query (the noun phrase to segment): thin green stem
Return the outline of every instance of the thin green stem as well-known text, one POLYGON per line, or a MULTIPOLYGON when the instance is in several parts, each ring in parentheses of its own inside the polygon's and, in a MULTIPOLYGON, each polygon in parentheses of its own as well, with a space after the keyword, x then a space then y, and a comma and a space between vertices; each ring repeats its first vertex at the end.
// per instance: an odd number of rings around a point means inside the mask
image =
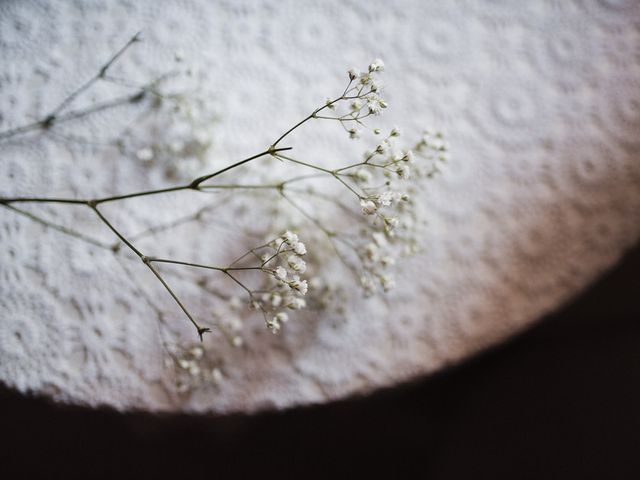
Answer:
POLYGON ((144 196, 160 194, 164 193, 175 192, 189 189, 193 188, 189 185, 183 185, 181 186, 172 187, 166 188, 132 193, 102 198, 94 200, 93 203, 97 205, 103 203, 127 199, 144 196))
POLYGON ((247 163, 253 160, 261 157, 267 155, 274 155, 281 151, 291 150, 292 147, 275 148, 274 149, 275 145, 265 151, 247 158, 229 166, 211 174, 199 177, 194 180, 189 184, 188 188, 197 189, 199 185, 203 182, 219 175, 227 171, 247 163))
POLYGON ((170 259, 165 259, 152 257, 148 257, 147 260, 151 263, 167 263, 194 267, 207 269, 219 271, 224 271, 225 269, 221 267, 212 266, 194 263, 174 260, 170 259))
MULTIPOLYGON (((276 156, 278 152, 292 149, 289 146, 277 149, 270 149, 235 163, 211 174, 196 178, 190 184, 159 189, 136 192, 128 194, 98 198, 99 199, 74 199, 52 198, 30 197, 0 197, 0 204, 5 204, 21 202, 58 203, 97 205, 104 203, 138 197, 188 190, 194 190, 199 191, 202 187, 198 186, 203 182, 257 158, 270 154, 276 156)), ((277 188, 276 185, 271 188, 277 188)))
POLYGON ((363 199, 363 196, 354 189, 348 184, 340 178, 338 174, 332 172, 332 175, 349 190, 359 199, 363 199))
POLYGON ((362 195, 359 193, 348 184, 340 178, 336 171, 329 170, 322 167, 298 160, 288 156, 278 154, 276 157, 284 159, 297 164, 323 172, 332 176, 335 178, 354 194, 355 194, 358 199, 362 199, 362 195))
POLYGON ((134 94, 115 98, 104 102, 98 103, 86 108, 72 111, 55 117, 55 120, 47 120, 46 118, 33 123, 12 129, 0 133, 0 141, 12 137, 33 131, 50 128, 54 124, 60 124, 71 120, 75 120, 105 110, 130 103, 134 103, 141 100, 144 96, 145 91, 141 91, 134 94))
POLYGON ((334 239, 336 236, 335 232, 329 230, 321 224, 319 220, 312 216, 301 207, 295 203, 295 202, 282 192, 281 193, 282 197, 322 232, 327 238, 329 243, 340 261, 349 269, 355 271, 355 270, 340 251, 335 243, 334 239))
MULTIPOLYGON (((108 61, 104 63, 98 72, 92 77, 69 95, 48 114, 41 119, 35 122, 10 129, 0 133, 0 140, 41 129, 46 129, 52 127, 54 123, 59 123, 74 118, 78 118, 89 113, 93 113, 113 105, 113 101, 106 105, 104 104, 79 111, 64 115, 59 115, 62 110, 68 105, 72 103, 77 97, 92 86, 98 81, 104 78, 108 70, 125 52, 130 46, 140 40, 140 32, 138 32, 122 47, 110 57, 108 61)), ((131 101, 131 97, 126 97, 126 101, 131 101)), ((121 99, 117 101, 123 103, 121 99)))
POLYGON ((292 127, 282 134, 272 145, 272 147, 276 147, 283 139, 299 127, 308 121, 314 118, 317 118, 317 114, 327 108, 329 108, 338 102, 346 98, 345 96, 353 80, 351 80, 340 97, 338 97, 328 102, 323 106, 316 109, 310 114, 292 127))
POLYGON ((77 238, 97 247, 110 250, 113 250, 112 245, 107 244, 86 235, 73 229, 60 225, 56 224, 31 213, 8 204, 0 204, 6 208, 13 211, 34 221, 35 222, 70 236, 77 238))
POLYGON ((27 197, 0 197, 0 204, 7 205, 11 203, 54 203, 77 204, 86 205, 88 200, 75 199, 53 198, 27 197))
POLYGON ((281 192, 281 196, 291 205, 325 234, 329 237, 334 237, 335 233, 329 230, 320 223, 316 218, 312 216, 302 208, 298 205, 287 195, 283 192, 281 192))
POLYGON ((283 186, 287 184, 299 181, 310 179, 312 178, 325 177, 325 173, 319 173, 315 174, 308 174, 295 177, 285 180, 279 184, 283 186))
POLYGON ((90 88, 95 83, 104 77, 109 69, 125 52, 129 47, 140 40, 140 32, 137 32, 134 36, 129 39, 127 43, 116 52, 111 57, 100 69, 97 74, 82 85, 59 104, 51 113, 48 117, 54 117, 82 93, 90 88))
POLYGON ((288 252, 293 250, 291 249, 282 250, 282 246, 286 243, 282 242, 279 246, 275 253, 266 259, 266 260, 262 261, 261 266, 262 267, 266 266, 272 260, 277 257, 282 253, 288 252))
POLYGON ((313 191, 303 190, 292 188, 287 188, 286 192, 294 193, 299 195, 310 196, 321 199, 338 207, 346 213, 352 216, 357 219, 361 219, 362 215, 355 212, 346 205, 330 195, 326 195, 318 192, 313 191))
MULTIPOLYGON (((273 189, 277 191, 307 218, 325 233, 341 261, 349 266, 337 248, 332 237, 336 235, 323 227, 319 222, 293 202, 285 193, 285 185, 299 181, 324 175, 334 177, 360 199, 363 196, 340 177, 340 172, 349 167, 338 170, 331 170, 280 154, 293 147, 276 147, 283 139, 306 122, 314 118, 336 119, 341 122, 352 121, 360 122, 359 112, 336 118, 317 115, 322 111, 340 101, 353 98, 360 98, 364 87, 360 86, 355 97, 347 95, 358 88, 351 88, 351 80, 341 96, 320 107, 282 134, 267 150, 239 161, 210 174, 201 176, 184 185, 91 199, 28 197, 18 197, 0 198, 0 204, 40 223, 99 246, 105 246, 79 232, 59 226, 10 205, 14 203, 54 203, 84 205, 92 209, 99 218, 113 233, 123 243, 142 260, 162 284, 197 330, 201 341, 203 334, 210 330, 199 325, 156 268, 153 263, 166 263, 218 271, 223 273, 247 292, 252 301, 254 293, 231 273, 237 271, 260 271, 274 276, 274 270, 264 266, 282 253, 289 251, 281 244, 269 259, 262 261, 256 251, 269 245, 259 246, 242 255, 227 267, 220 267, 176 260, 151 257, 147 257, 106 218, 98 208, 100 204, 146 196, 189 190, 201 191, 217 189, 273 189), (205 182, 235 168, 268 155, 316 170, 321 173, 293 177, 276 184, 233 184, 201 185, 205 182), (261 261, 261 266, 232 266, 252 254, 261 261)), ((107 75, 107 70, 126 50, 132 44, 140 38, 136 35, 104 64, 98 73, 82 85, 64 100, 44 119, 0 134, 0 140, 16 134, 38 129, 48 129, 55 123, 76 119, 92 113, 128 102, 140 101, 148 90, 155 94, 155 83, 142 88, 135 94, 105 102, 82 109, 60 113, 80 95, 99 80, 121 83, 127 83, 122 80, 107 75)), ((200 218, 198 213, 180 221, 187 221, 200 218)), ((117 247, 106 246, 117 253, 117 247)), ((259 304, 264 315, 265 309, 259 304)))
POLYGON ((245 189, 275 189, 280 188, 280 184, 224 184, 220 185, 206 185, 198 188, 202 190, 229 189, 236 189, 240 190, 245 189))
POLYGON ((253 300, 253 295, 252 291, 241 282, 237 279, 231 274, 227 271, 222 272, 226 275, 243 289, 247 292, 251 301, 253 300))
POLYGON ((301 161, 288 156, 277 154, 276 157, 279 158, 310 168, 321 171, 328 174, 332 174, 334 173, 330 170, 326 169, 322 167, 301 161))
POLYGON ((259 246, 252 248, 248 251, 234 260, 234 261, 229 264, 230 267, 234 265, 242 260, 248 256, 252 254, 256 256, 259 260, 260 258, 259 254, 258 256, 255 250, 259 250, 263 248, 267 248, 269 244, 264 244, 259 246))
POLYGON ((150 269, 172 297, 176 302, 197 330, 200 340, 203 341, 203 334, 211 331, 209 328, 203 327, 199 325, 191 315, 187 309, 173 291, 157 270, 153 266, 150 262, 145 259, 145 263, 150 269))
POLYGON ((147 257, 147 261, 154 263, 167 263, 200 268, 213 270, 223 272, 233 271, 256 270, 262 270, 262 267, 221 267, 202 264, 195 263, 191 262, 179 261, 171 259, 166 259, 151 257, 147 257))
POLYGON ((90 207, 115 235, 126 245, 139 257, 144 260, 144 255, 128 240, 114 227, 98 209, 96 205, 91 204, 90 207))

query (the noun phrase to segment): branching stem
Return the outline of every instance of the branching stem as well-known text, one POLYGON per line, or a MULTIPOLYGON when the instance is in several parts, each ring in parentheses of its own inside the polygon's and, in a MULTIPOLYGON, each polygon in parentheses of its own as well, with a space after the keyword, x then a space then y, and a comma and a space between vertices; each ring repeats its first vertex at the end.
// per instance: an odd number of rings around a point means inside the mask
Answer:
MULTIPOLYGON (((281 243, 275 253, 264 261, 257 253, 258 249, 270 246, 267 244, 253 248, 226 267, 220 267, 189 262, 146 256, 122 233, 105 216, 98 207, 102 204, 135 198, 189 190, 200 192, 216 189, 271 189, 276 191, 326 234, 341 260, 347 264, 345 259, 336 248, 333 239, 334 234, 322 226, 319 221, 304 211, 284 193, 287 184, 321 176, 329 176, 335 178, 360 199, 364 197, 342 179, 342 171, 365 162, 335 170, 331 170, 281 154, 293 147, 278 147, 279 143, 295 130, 312 119, 327 119, 338 120, 341 124, 348 121, 360 121, 359 111, 339 117, 319 115, 324 109, 333 109, 334 104, 345 100, 362 98, 372 92, 362 93, 364 87, 352 86, 352 79, 340 96, 318 108, 286 131, 272 143, 269 148, 212 173, 198 177, 186 184, 176 186, 97 198, 76 199, 72 198, 52 198, 31 196, 19 197, 0 197, 0 205, 44 225, 84 240, 94 245, 117 251, 119 247, 107 245, 72 229, 55 224, 14 206, 15 203, 52 203, 88 206, 123 244, 127 246, 152 272, 175 301, 196 329, 200 340, 210 329, 200 325, 181 301, 154 265, 156 263, 166 263, 218 271, 224 274, 248 293, 249 297, 253 302, 253 292, 230 272, 252 270, 274 275, 275 271, 265 266, 273 259, 286 251, 281 243), (207 181, 252 161, 268 155, 315 170, 319 172, 290 178, 276 184, 232 184, 202 185, 207 181), (258 266, 233 266, 252 253, 262 263, 258 266)), ((154 89, 159 79, 147 85, 139 87, 107 74, 112 65, 126 52, 129 47, 140 40, 139 32, 108 59, 96 74, 71 93, 47 115, 36 122, 0 132, 0 141, 4 139, 39 129, 48 129, 58 123, 80 118, 93 113, 127 103, 137 102, 143 98, 147 91, 162 96, 154 89), (65 109, 78 97, 100 80, 134 87, 140 89, 136 93, 64 113, 65 109)), ((200 218, 197 214, 185 220, 200 218)), ((136 238, 144 236, 144 232, 136 238)))

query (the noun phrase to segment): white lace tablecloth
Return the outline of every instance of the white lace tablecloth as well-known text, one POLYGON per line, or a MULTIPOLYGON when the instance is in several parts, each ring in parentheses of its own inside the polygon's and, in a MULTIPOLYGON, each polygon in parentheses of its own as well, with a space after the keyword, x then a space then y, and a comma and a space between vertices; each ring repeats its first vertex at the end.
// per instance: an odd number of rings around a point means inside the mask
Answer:
MULTIPOLYGON (((389 301, 353 305, 345 322, 323 316, 308 322, 293 322, 282 335, 273 336, 257 321, 244 350, 222 350, 224 382, 180 396, 165 362, 157 320, 137 289, 142 288, 156 298, 172 323, 187 323, 142 266, 47 228, 6 209, 0 209, 0 381, 19 390, 42 393, 62 402, 113 406, 119 409, 241 411, 326 401, 388 385, 441 369, 516 333, 579 292, 637 241, 640 234, 640 4, 636 0, 460 1, 166 1, 5 1, 0 4, 0 131, 42 117, 84 81, 137 30, 145 39, 116 64, 113 71, 133 82, 143 82, 171 67, 177 49, 204 76, 203 87, 219 115, 212 127, 214 143, 211 153, 229 162, 262 150, 272 139, 344 86, 346 69, 380 57, 386 62, 386 97, 391 105, 379 122, 386 126, 400 125, 408 138, 430 125, 447 130, 454 159, 424 194, 430 227, 424 241, 427 252, 414 261, 389 301)), ((97 196, 171 185, 166 175, 145 174, 139 163, 104 145, 118 130, 136 123, 128 109, 115 109, 41 133, 4 140, 0 145, 1 195, 97 196)), ((123 210, 109 210, 124 231, 135 232, 150 214, 166 220, 191 207, 183 196, 128 203, 123 210)), ((110 242, 109 232, 82 208, 31 205, 27 209, 89 230, 110 242)), ((210 236, 189 231, 185 242, 165 238, 167 251, 187 259, 216 245, 210 236)), ((344 154, 344 144, 309 129, 305 145, 317 153, 344 154)), ((98 86, 78 106, 110 98, 111 87, 98 86)), ((188 291, 189 300, 199 313, 208 299, 188 291)))

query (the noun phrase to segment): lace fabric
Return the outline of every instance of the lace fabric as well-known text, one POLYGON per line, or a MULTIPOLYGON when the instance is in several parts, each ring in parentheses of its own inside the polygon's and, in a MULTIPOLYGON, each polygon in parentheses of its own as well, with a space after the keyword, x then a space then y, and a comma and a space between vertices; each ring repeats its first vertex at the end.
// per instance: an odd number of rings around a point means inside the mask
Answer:
MULTIPOLYGON (((507 2, 326 2, 182 1, 166 2, 117 0, 112 2, 4 2, 0 3, 0 132, 42 117, 96 71, 134 33, 141 30, 145 39, 114 66, 114 74, 138 85, 171 68, 178 49, 201 75, 198 86, 219 117, 212 123, 214 160, 222 165, 257 152, 331 95, 342 92, 347 68, 381 57, 387 65, 385 94, 391 106, 379 121, 388 127, 399 125, 408 139, 430 126, 444 127, 452 147, 453 160, 421 197, 430 227, 424 242, 427 251, 408 265, 398 289, 385 300, 354 301, 344 322, 328 313, 306 322, 292 322, 282 334, 274 337, 257 321, 247 335, 247 349, 219 348, 224 381, 182 396, 176 392, 173 373, 167 368, 158 321, 145 298, 151 296, 177 331, 191 332, 170 298, 165 298, 149 273, 131 259, 64 235, 4 208, 0 214, 0 381, 20 390, 43 393, 63 402, 152 410, 245 411, 327 401, 427 374, 510 337, 576 294, 622 255, 640 236, 640 8, 634 0, 507 2)), ((153 125, 135 123, 139 105, 125 105, 41 132, 1 141, 2 195, 99 196, 166 186, 174 180, 162 165, 150 168, 130 153, 121 154, 112 142, 128 129, 143 138, 157 138, 153 125)), ((150 217, 165 222, 202 205, 189 196, 177 194, 126 203, 108 210, 123 231, 138 232, 150 217)), ((197 258, 229 235, 212 224, 204 234, 192 225, 143 245, 167 250, 182 258, 197 258)), ((82 208, 46 205, 23 208, 90 233, 106 243, 115 242, 110 233, 82 208)), ((301 133, 298 144, 315 156, 358 155, 365 146, 333 142, 345 132, 310 128, 301 133)), ((77 105, 102 101, 128 91, 126 86, 96 85, 77 105)), ((200 290, 187 288, 182 292, 200 315, 209 307, 200 290)), ((221 211, 221 218, 231 220, 234 213, 221 211)))

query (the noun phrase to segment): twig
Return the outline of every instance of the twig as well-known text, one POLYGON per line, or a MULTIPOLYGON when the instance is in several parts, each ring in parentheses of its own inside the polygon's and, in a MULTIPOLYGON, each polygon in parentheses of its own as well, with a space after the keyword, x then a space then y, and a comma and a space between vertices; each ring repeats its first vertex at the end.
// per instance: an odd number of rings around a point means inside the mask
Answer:
MULTIPOLYGON (((93 113, 102 109, 114 106, 113 101, 105 104, 76 112, 69 112, 75 115, 59 115, 65 107, 72 103, 77 97, 92 86, 98 81, 104 78, 108 70, 125 52, 129 47, 140 40, 140 31, 128 40, 128 42, 115 53, 104 63, 96 74, 69 95, 48 114, 38 121, 11 129, 0 133, 0 140, 41 129, 47 129, 58 123, 74 118, 79 118, 89 113, 93 113)), ((122 99, 118 99, 117 104, 123 103, 122 99)), ((126 97, 126 101, 132 101, 130 97, 126 97)))

